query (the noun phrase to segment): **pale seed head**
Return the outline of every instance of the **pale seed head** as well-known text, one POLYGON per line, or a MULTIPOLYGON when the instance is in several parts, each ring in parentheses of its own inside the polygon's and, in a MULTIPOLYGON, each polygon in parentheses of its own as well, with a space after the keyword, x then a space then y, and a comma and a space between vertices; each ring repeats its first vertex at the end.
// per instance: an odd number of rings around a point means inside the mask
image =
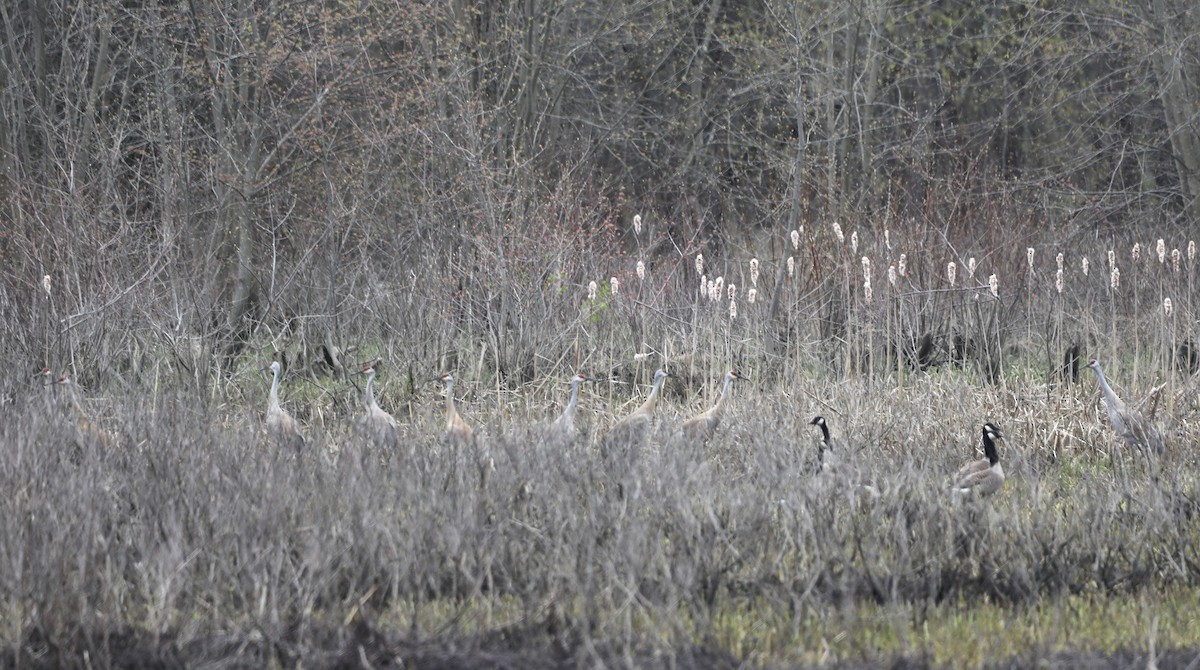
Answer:
POLYGON ((1064 284, 1064 272, 1061 268, 1056 271, 1055 282, 1057 293, 1061 294, 1063 290, 1064 284))
POLYGON ((1033 270, 1034 256, 1034 249, 1030 246, 1027 250, 1027 262, 1029 270, 1031 271, 1033 270))
POLYGON ((695 259, 695 268, 698 275, 704 275, 704 262, 702 254, 698 253, 695 259))
POLYGON ((897 280, 897 275, 895 265, 889 265, 887 273, 888 280, 891 285, 895 287, 897 280))
POLYGON ((731 298, 730 301, 729 314, 730 320, 736 319, 737 315, 737 305, 736 300, 731 298))
POLYGON ((1056 256, 1056 264, 1059 271, 1063 270, 1064 266, 1064 257, 1063 253, 1059 252, 1056 256))
POLYGON ((1081 262, 1082 272, 1085 277, 1089 274, 1089 261, 1087 257, 1083 257, 1081 262))
POLYGON ((798 250, 799 245, 800 241, 800 234, 798 230, 793 230, 790 234, 790 239, 794 250, 798 250))
POLYGON ((948 263, 947 270, 947 275, 949 282, 952 287, 955 286, 956 280, 956 276, 957 266, 953 261, 948 263))
POLYGON ((868 257, 863 256, 861 260, 863 276, 866 281, 870 282, 870 275, 871 263, 868 257))
POLYGON ((1140 243, 1135 243, 1132 248, 1131 256, 1133 261, 1135 262, 1139 261, 1141 248, 1140 247, 1140 243))
POLYGON ((839 223, 835 221, 832 225, 834 233, 837 238, 839 242, 844 244, 845 240, 843 231, 839 223))
POLYGON ((1156 250, 1157 254, 1160 264, 1165 262, 1166 254, 1166 248, 1165 241, 1161 238, 1157 240, 1156 246, 1156 250))
POLYGON ((869 280, 864 283, 864 299, 867 304, 871 304, 873 300, 873 292, 871 284, 869 280))
POLYGON ((968 279, 973 279, 977 267, 977 263, 975 257, 969 257, 967 263, 968 279))
POLYGON ((857 253, 858 243, 858 236, 855 230, 851 235, 851 241, 852 253, 857 253))
POLYGON ((640 235, 642 227, 642 218, 640 214, 636 214, 633 219, 633 224, 635 235, 640 235))
POLYGON ((49 296, 51 292, 51 278, 48 274, 43 276, 42 281, 42 287, 44 291, 49 296))
POLYGON ((1110 285, 1111 289, 1115 290, 1119 288, 1120 273, 1119 268, 1114 267, 1111 272, 1110 279, 1110 285))
POLYGON ((750 288, 747 293, 747 300, 749 304, 755 304, 757 295, 757 288, 750 288))
POLYGON ((897 272, 900 277, 906 277, 906 255, 902 253, 899 257, 897 267, 897 272))
POLYGON ((794 257, 789 256, 787 260, 787 272, 789 277, 793 277, 795 269, 795 262, 794 257))
POLYGON ((619 280, 615 277, 610 277, 610 287, 612 295, 615 297, 619 294, 619 280))
POLYGON ((1115 250, 1110 249, 1107 254, 1108 259, 1108 263, 1111 268, 1115 267, 1115 250))
POLYGON ((1170 317, 1172 313, 1172 302, 1169 297, 1164 299, 1163 306, 1164 308, 1165 316, 1170 317))
POLYGON ((993 273, 989 278, 989 284, 990 290, 993 296, 998 298, 998 290, 999 284, 997 275, 993 273))
POLYGON ((636 266, 636 274, 640 281, 645 279, 645 266, 643 261, 639 260, 636 266))
POLYGON ((588 286, 587 295, 587 299, 590 301, 595 301, 597 296, 598 287, 597 282, 593 280, 589 282, 588 286))
POLYGON ((752 285, 756 287, 759 274, 759 262, 757 258, 752 258, 750 262, 750 276, 752 285))
POLYGON ((1176 273, 1180 270, 1181 253, 1179 249, 1175 248, 1176 249, 1172 249, 1171 254, 1173 269, 1176 273))

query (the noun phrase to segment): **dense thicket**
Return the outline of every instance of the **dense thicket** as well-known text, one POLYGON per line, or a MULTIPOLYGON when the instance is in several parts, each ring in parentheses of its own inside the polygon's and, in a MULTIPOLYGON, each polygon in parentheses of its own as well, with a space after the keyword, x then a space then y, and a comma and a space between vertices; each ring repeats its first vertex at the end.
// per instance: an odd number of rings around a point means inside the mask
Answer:
POLYGON ((671 259, 700 248, 762 246, 761 230, 777 245, 806 222, 853 221, 866 230, 917 224, 950 239, 1020 247, 1044 228, 1060 243, 1140 226, 1177 227, 1194 220, 1200 187, 1198 11, 1186 2, 934 3, 783 1, 434 3, 378 2, 283 3, 266 1, 137 3, 21 0, 1 11, 0 84, 0 303, 19 331, 8 338, 12 356, 63 357, 97 346, 88 363, 102 368, 114 351, 146 350, 150 342, 182 342, 226 371, 245 346, 287 333, 293 341, 343 339, 348 295, 424 288, 509 310, 519 298, 485 284, 536 273, 578 289, 588 276, 607 277, 634 212, 655 224, 647 256, 671 259), (49 319, 37 300, 48 274, 58 301, 49 319))

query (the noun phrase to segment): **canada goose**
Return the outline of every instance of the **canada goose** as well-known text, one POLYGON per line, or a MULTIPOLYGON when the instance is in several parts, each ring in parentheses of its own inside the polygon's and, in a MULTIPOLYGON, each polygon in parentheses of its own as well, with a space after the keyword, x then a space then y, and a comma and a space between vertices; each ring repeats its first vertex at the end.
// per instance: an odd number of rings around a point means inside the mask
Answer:
POLYGON ((577 437, 577 431, 573 421, 577 407, 580 385, 587 381, 595 380, 581 372, 575 375, 570 379, 571 389, 569 399, 561 415, 550 424, 548 432, 549 439, 561 443, 570 443, 577 437))
POLYGON ((657 369, 654 375, 652 388, 650 393, 640 407, 614 425, 605 436, 603 442, 606 447, 624 446, 640 444, 648 433, 661 392, 662 383, 670 374, 662 369, 657 369))
POLYGON ((379 406, 375 398, 374 387, 379 359, 374 362, 366 364, 357 374, 368 375, 363 395, 363 401, 367 413, 360 419, 360 424, 367 432, 370 437, 378 442, 394 447, 399 441, 398 425, 394 417, 379 406))
POLYGON ((822 433, 822 437, 818 447, 818 468, 821 472, 827 470, 831 464, 827 459, 827 454, 832 455, 835 444, 831 437, 830 431, 827 422, 822 415, 817 415, 809 423, 809 425, 814 425, 819 427, 822 433))
POLYGON ((685 421, 673 437, 673 442, 693 447, 700 447, 713 435, 721 420, 725 405, 727 401, 733 380, 746 380, 749 379, 736 370, 730 370, 724 376, 722 390, 715 404, 709 409, 685 421))
POLYGON ((973 493, 982 496, 990 495, 1001 488, 1005 479, 1002 465, 1000 464, 995 440, 1004 439, 1000 429, 991 422, 986 422, 982 428, 982 440, 986 458, 969 462, 961 467, 955 475, 953 488, 956 493, 963 494, 973 493))
POLYGON ((1128 407, 1115 393, 1108 383, 1098 360, 1093 358, 1086 366, 1096 373, 1104 398, 1108 415, 1115 432, 1130 446, 1148 448, 1156 455, 1160 455, 1166 450, 1162 437, 1151 421, 1138 411, 1128 407))
MULTIPOLYGON (((822 436, 818 446, 818 462, 817 469, 819 473, 832 473, 839 470, 838 453, 845 453, 845 446, 838 441, 832 439, 827 422, 823 416, 817 415, 808 424, 817 426, 822 430, 822 436)), ((876 499, 880 497, 880 491, 876 485, 859 483, 851 481, 850 490, 866 494, 872 498, 876 499)))
POLYGON ((270 436, 281 446, 299 451, 305 446, 305 440, 299 431, 298 424, 294 418, 285 410, 281 407, 279 399, 279 390, 281 371, 281 365, 278 361, 274 361, 265 369, 270 369, 273 375, 268 401, 268 407, 265 419, 265 425, 270 436))

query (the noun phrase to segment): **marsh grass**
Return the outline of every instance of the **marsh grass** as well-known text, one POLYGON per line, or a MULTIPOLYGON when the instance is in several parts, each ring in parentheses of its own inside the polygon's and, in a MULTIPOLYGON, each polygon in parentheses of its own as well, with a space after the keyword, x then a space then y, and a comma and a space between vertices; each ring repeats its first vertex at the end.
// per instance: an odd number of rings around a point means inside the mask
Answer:
MULTIPOLYGON (((423 393, 395 451, 381 450, 333 422, 315 449, 296 457, 277 451, 246 418, 196 407, 185 393, 107 398, 123 446, 109 451, 79 441, 57 403, 33 394, 15 404, 1 429, 0 485, 7 491, 2 510, 4 636, 18 656, 43 643, 64 654, 104 648, 107 630, 170 638, 176 650, 216 635, 245 636, 271 666, 328 651, 325 631, 359 624, 405 631, 405 640, 459 639, 464 648, 483 648, 504 630, 522 648, 557 648, 580 662, 643 666, 710 645, 757 664, 804 663, 921 654, 940 664, 963 658, 971 666, 1017 640, 1055 648, 1115 649, 1139 644, 1148 616, 1167 622, 1183 596, 1200 588, 1196 455, 1177 450, 1156 483, 1142 460, 1117 445, 1090 393, 1079 389, 1048 412, 1046 389, 982 386, 967 373, 944 370, 885 385, 856 379, 738 384, 724 426, 702 451, 684 453, 663 448, 674 426, 695 407, 665 400, 652 438, 615 463, 599 454, 594 440, 609 422, 629 409, 597 388, 581 394, 581 419, 591 438, 564 448, 546 444, 538 431, 565 395, 558 385, 530 385, 516 394, 463 385, 463 411, 476 420, 497 467, 484 490, 478 486, 474 453, 454 453, 439 442, 441 398, 423 393), (1000 449, 1010 481, 994 499, 954 504, 946 489, 950 472, 978 453, 979 425, 985 417, 1001 423, 1007 437, 1000 449), (824 413, 847 451, 834 472, 815 473, 817 432, 806 420, 824 413), (1108 616, 1131 624, 1119 634, 1099 625, 1108 616), (881 490, 877 501, 856 491, 866 481, 881 490), (957 635, 972 625, 983 635, 972 644, 957 635)), ((1200 645, 1195 624, 1172 619, 1158 628, 1159 649, 1200 645)))

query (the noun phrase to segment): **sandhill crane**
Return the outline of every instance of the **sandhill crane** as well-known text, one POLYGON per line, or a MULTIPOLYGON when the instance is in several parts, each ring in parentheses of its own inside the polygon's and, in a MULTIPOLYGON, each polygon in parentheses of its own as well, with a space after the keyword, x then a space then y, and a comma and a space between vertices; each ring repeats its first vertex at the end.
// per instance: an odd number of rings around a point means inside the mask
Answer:
POLYGON ((277 360, 262 370, 270 369, 273 375, 272 383, 269 394, 268 407, 265 417, 265 425, 270 436, 281 446, 292 449, 298 452, 304 448, 305 440, 299 431, 298 424, 294 418, 281 407, 279 400, 279 388, 281 373, 281 365, 277 360))
POLYGON ((471 445, 475 443, 475 437, 473 429, 461 416, 456 409, 453 391, 455 379, 449 371, 440 375, 439 379, 446 384, 446 416, 447 420, 445 437, 448 443, 457 446, 471 445))
POLYGON ((651 392, 641 406, 629 415, 619 421, 608 431, 603 440, 603 445, 607 448, 619 446, 629 446, 641 443, 644 439, 651 425, 655 409, 661 394, 661 389, 663 382, 670 374, 659 368, 654 375, 651 392))
POLYGON ((1161 455, 1165 449, 1162 437, 1151 421, 1135 409, 1129 408, 1115 393, 1108 383, 1098 360, 1093 358, 1086 366, 1095 372, 1104 397, 1108 415, 1115 431, 1130 446, 1147 448, 1157 455, 1161 455))
POLYGON ((376 377, 378 360, 367 364, 356 374, 363 374, 368 375, 363 395, 363 401, 367 413, 360 419, 360 424, 372 438, 379 442, 394 446, 399 441, 399 436, 397 423, 393 416, 381 408, 377 403, 374 392, 374 384, 376 377))
MULTIPOLYGON (((117 443, 110 433, 89 417, 78 396, 77 387, 69 376, 63 375, 54 380, 53 384, 66 390, 72 409, 75 414, 79 435, 82 441, 102 444, 107 447, 114 447, 117 443)), ((44 368, 40 375, 51 376, 48 369, 44 368)))
POLYGON ((674 435, 672 441, 678 444, 694 447, 702 446, 714 433, 720 423, 733 380, 749 380, 736 370, 730 370, 724 376, 722 390, 715 404, 709 409, 685 421, 674 435))
POLYGON ((561 415, 550 424, 548 431, 549 439, 563 443, 568 443, 573 441, 578 433, 574 424, 574 416, 576 411, 580 386, 583 382, 595 380, 581 372, 570 378, 571 390, 569 399, 561 415))
POLYGON ((986 458, 969 462, 961 467, 955 475, 953 489, 956 494, 974 494, 984 496, 994 493, 1002 487, 1005 477, 999 458, 995 441, 1003 438, 1001 431, 995 424, 988 422, 982 426, 982 440, 986 458))

